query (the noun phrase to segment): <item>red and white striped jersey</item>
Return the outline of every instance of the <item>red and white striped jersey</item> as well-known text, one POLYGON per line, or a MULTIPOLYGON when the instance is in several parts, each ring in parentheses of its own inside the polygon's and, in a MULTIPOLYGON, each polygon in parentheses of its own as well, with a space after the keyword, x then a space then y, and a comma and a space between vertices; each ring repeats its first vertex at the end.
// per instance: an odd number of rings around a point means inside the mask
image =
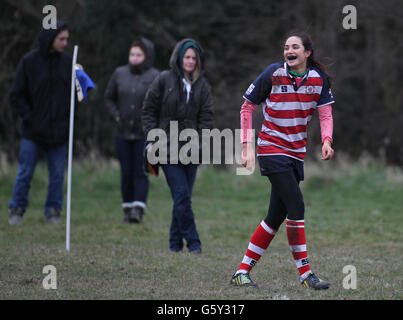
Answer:
POLYGON ((287 63, 274 63, 265 69, 259 76, 250 86, 243 96, 245 99, 256 105, 261 105, 264 117, 264 120, 259 135, 257 146, 257 156, 274 155, 285 155, 300 160, 304 160, 306 151, 307 135, 307 126, 316 108, 334 103, 334 100, 326 76, 316 68, 308 68, 308 73, 298 83, 293 76, 289 74, 287 63))

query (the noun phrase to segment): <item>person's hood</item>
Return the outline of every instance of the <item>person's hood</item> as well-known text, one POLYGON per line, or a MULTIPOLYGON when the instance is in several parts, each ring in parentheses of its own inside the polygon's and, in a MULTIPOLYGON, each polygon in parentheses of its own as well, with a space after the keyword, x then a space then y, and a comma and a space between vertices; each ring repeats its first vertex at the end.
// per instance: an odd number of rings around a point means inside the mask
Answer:
POLYGON ((141 42, 145 55, 145 59, 141 64, 135 65, 131 65, 129 62, 129 67, 132 73, 136 74, 140 74, 153 67, 154 66, 155 56, 155 49, 154 45, 149 39, 142 37, 136 41, 141 42))
MULTIPOLYGON (((201 70, 199 70, 200 74, 203 72, 204 66, 204 51, 203 49, 198 42, 190 38, 186 38, 177 43, 170 58, 170 67, 181 77, 183 77, 182 63, 180 58, 181 53, 183 46, 196 48, 199 54, 200 60, 200 66, 201 70)), ((183 53, 182 56, 183 58, 183 53)))
POLYGON ((51 47, 56 36, 62 31, 68 29, 68 24, 63 21, 58 20, 56 29, 46 29, 42 28, 38 36, 39 48, 42 54, 46 56, 50 54, 51 47))
POLYGON ((154 66, 155 58, 155 49, 154 45, 149 39, 142 37, 139 40, 141 41, 146 49, 146 53, 145 51, 146 56, 145 60, 143 63, 144 68, 147 69, 151 68, 154 66))

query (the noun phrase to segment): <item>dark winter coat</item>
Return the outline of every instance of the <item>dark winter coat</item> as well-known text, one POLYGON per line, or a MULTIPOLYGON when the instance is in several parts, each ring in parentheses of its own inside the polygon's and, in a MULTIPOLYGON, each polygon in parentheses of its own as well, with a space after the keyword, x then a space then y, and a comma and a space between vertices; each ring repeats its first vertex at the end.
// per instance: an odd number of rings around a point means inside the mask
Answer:
POLYGON ((144 139, 144 135, 141 122, 141 110, 144 98, 148 89, 152 82, 159 73, 157 69, 153 68, 155 52, 152 42, 144 38, 140 38, 147 52, 145 52, 146 57, 144 62, 136 68, 129 65, 118 67, 114 72, 108 84, 105 94, 105 105, 111 117, 116 121, 117 126, 117 135, 125 139, 131 140, 140 139, 144 139))
MULTIPOLYGON (((163 71, 152 83, 144 102, 142 112, 142 117, 143 129, 146 135, 151 129, 160 128, 166 132, 169 145, 169 135, 170 121, 178 121, 178 125, 179 131, 190 128, 196 130, 201 138, 202 129, 211 129, 213 126, 213 101, 211 92, 211 88, 207 80, 203 75, 203 50, 197 42, 191 39, 184 39, 177 44, 170 58, 170 70, 163 71), (190 93, 189 102, 186 102, 186 93, 182 79, 183 75, 179 66, 178 59, 179 53, 184 44, 189 41, 195 42, 201 50, 200 58, 201 64, 200 76, 196 79, 192 85, 190 93)), ((169 152, 169 146, 167 151, 169 152)))
POLYGON ((51 52, 51 47, 56 36, 63 30, 67 28, 66 24, 59 21, 57 25, 57 29, 41 30, 38 37, 39 43, 39 48, 32 51, 23 56, 17 68, 15 81, 11 90, 9 98, 9 103, 17 112, 22 119, 22 136, 27 139, 32 140, 38 143, 48 145, 59 145, 67 142, 69 131, 72 57, 66 53, 51 52))

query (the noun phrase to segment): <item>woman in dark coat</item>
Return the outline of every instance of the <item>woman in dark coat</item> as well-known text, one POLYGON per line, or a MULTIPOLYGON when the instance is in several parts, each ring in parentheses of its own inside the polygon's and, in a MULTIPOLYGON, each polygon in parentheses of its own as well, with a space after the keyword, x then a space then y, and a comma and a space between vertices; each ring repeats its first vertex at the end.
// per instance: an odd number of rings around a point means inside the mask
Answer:
POLYGON ((110 115, 116 123, 116 148, 121 167, 121 190, 123 201, 122 205, 124 213, 123 222, 138 223, 142 221, 149 187, 148 178, 143 169, 144 161, 144 157, 145 137, 142 129, 141 118, 141 110, 144 98, 150 85, 159 72, 153 67, 155 54, 152 42, 145 38, 142 38, 133 42, 129 54, 129 64, 116 68, 108 84, 105 94, 105 103, 110 115))
MULTIPOLYGON (((203 75, 203 50, 199 43, 192 39, 184 39, 176 45, 170 59, 170 70, 164 71, 155 79, 148 92, 143 105, 142 116, 143 129, 146 135, 153 129, 161 129, 167 134, 168 145, 172 143, 180 149, 184 142, 170 141, 170 130, 173 122, 180 132, 185 129, 193 129, 201 136, 202 129, 211 129, 213 124, 213 105, 210 85, 203 75)), ((167 164, 160 164, 163 170, 173 198, 173 209, 169 245, 171 251, 178 252, 182 250, 184 244, 182 239, 186 240, 189 253, 201 253, 201 242, 197 231, 191 203, 192 191, 197 171, 198 161, 192 161, 188 163, 184 163, 183 159, 177 157, 179 152, 172 153, 168 152, 167 164)), ((172 149, 168 146, 167 150, 172 149)))

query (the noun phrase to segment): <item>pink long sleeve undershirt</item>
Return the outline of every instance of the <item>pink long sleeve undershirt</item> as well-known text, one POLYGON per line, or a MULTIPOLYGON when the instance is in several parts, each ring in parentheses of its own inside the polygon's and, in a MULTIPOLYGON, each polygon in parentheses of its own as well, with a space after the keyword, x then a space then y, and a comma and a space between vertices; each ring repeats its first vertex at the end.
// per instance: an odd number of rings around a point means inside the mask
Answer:
MULTIPOLYGON (((246 99, 243 105, 242 105, 240 113, 241 131, 241 143, 252 141, 251 133, 252 125, 252 119, 253 113, 256 109, 256 105, 253 104, 246 99)), ((322 145, 325 140, 329 140, 332 144, 333 140, 332 138, 333 130, 333 125, 332 108, 330 104, 318 108, 320 125, 321 131, 322 145)))

